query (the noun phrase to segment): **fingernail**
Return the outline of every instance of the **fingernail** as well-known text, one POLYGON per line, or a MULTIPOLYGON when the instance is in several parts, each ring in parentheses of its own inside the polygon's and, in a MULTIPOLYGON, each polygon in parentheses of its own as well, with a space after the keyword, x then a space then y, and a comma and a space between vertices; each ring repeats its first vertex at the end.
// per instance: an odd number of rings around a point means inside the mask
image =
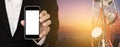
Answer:
POLYGON ((24 27, 24 23, 25 23, 23 19, 21 22, 22 27, 23 25, 24 27))
POLYGON ((43 9, 42 14, 46 14, 47 12, 48 11, 44 10, 43 9))

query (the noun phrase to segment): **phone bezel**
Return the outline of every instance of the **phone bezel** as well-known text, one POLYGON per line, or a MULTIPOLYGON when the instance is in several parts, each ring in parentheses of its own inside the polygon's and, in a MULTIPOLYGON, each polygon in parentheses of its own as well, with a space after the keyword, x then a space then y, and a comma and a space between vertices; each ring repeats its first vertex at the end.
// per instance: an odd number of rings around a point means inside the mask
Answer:
MULTIPOLYGON (((25 22, 25 26, 24 30, 25 28, 24 34, 24 38, 28 40, 37 39, 39 38, 39 35, 26 35, 26 10, 39 10, 40 13, 40 7, 38 6, 25 6, 24 11, 24 16, 25 22)), ((40 25, 39 26, 39 32, 40 30, 40 25)), ((38 23, 40 24, 40 22, 38 23)), ((39 33, 40 35, 40 32, 39 33)))

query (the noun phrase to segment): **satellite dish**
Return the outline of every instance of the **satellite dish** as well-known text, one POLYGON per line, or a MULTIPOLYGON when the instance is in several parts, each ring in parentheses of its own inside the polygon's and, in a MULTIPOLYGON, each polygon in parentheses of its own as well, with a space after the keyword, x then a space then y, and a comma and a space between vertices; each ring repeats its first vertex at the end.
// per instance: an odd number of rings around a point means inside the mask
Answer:
POLYGON ((103 0, 103 4, 107 6, 108 6, 113 3, 113 0, 103 0))
POLYGON ((96 38, 101 36, 102 34, 103 33, 101 28, 99 27, 97 27, 93 29, 91 33, 92 37, 96 38))
POLYGON ((101 3, 103 1, 103 5, 107 5, 107 6, 111 4, 112 4, 113 0, 98 0, 94 0, 94 2, 98 2, 101 3))
POLYGON ((108 23, 111 24, 115 22, 116 18, 115 14, 111 13, 108 13, 107 20, 108 23))

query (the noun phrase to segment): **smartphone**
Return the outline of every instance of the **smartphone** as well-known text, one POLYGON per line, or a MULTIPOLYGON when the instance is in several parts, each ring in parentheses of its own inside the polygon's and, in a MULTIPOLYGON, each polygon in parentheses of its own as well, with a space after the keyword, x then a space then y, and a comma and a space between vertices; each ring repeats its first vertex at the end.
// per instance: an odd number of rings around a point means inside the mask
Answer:
POLYGON ((27 6, 24 8, 25 16, 25 36, 24 34, 25 39, 30 40, 39 38, 40 30, 39 24, 40 24, 39 20, 39 16, 40 8, 39 6, 27 6))

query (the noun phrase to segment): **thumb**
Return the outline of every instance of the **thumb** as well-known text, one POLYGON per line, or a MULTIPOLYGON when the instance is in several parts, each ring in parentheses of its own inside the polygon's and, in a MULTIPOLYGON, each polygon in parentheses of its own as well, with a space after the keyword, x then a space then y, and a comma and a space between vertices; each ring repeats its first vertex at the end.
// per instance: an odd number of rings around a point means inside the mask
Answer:
POLYGON ((25 21, 24 20, 20 20, 22 21, 20 22, 22 26, 25 26, 25 21))

